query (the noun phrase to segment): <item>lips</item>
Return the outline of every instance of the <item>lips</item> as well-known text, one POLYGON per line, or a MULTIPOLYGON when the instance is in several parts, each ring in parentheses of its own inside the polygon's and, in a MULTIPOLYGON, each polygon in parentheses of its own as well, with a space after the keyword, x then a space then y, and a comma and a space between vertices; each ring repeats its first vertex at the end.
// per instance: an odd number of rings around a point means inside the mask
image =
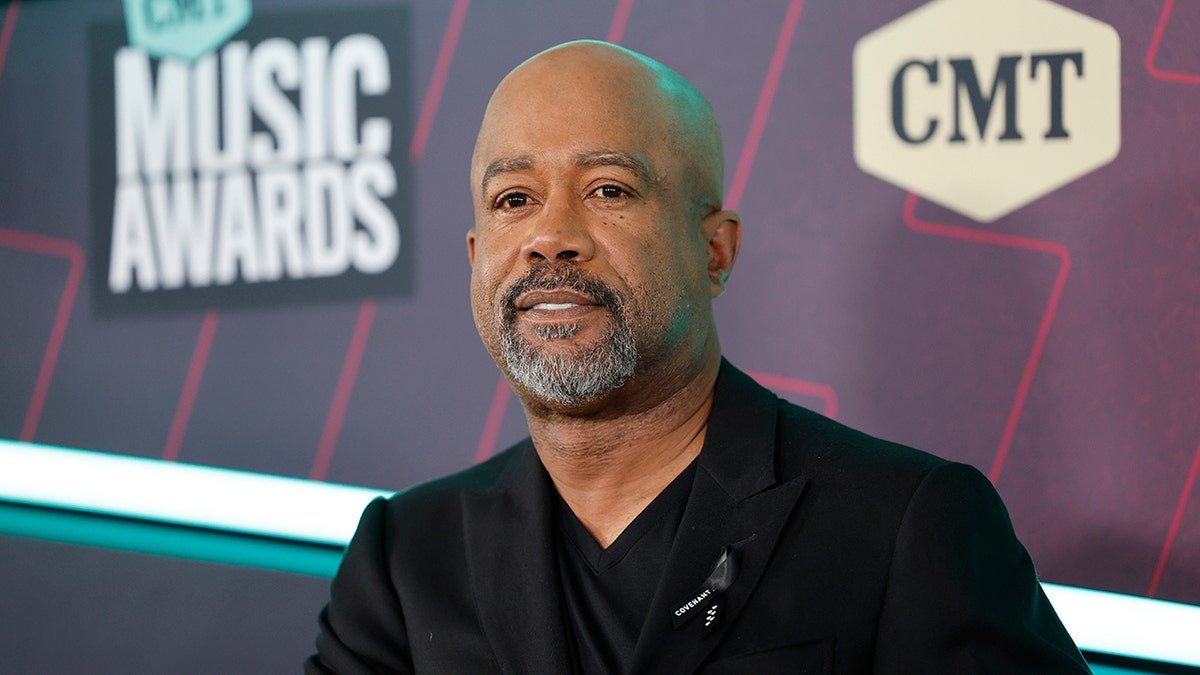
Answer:
POLYGON ((521 321, 528 322, 535 326, 556 324, 561 325, 574 324, 597 312, 606 312, 607 308, 589 295, 568 289, 530 291, 519 296, 515 303, 515 313, 521 321))
POLYGON ((499 302, 502 323, 508 331, 514 328, 519 318, 537 324, 568 323, 582 320, 598 311, 620 316, 625 303, 616 291, 602 280, 583 272, 576 265, 542 262, 532 265, 524 276, 511 285, 499 302))
POLYGON ((519 296, 514 304, 518 310, 542 310, 547 311, 564 310, 582 306, 594 306, 600 304, 590 296, 570 289, 555 289, 551 290, 538 290, 530 291, 519 296))

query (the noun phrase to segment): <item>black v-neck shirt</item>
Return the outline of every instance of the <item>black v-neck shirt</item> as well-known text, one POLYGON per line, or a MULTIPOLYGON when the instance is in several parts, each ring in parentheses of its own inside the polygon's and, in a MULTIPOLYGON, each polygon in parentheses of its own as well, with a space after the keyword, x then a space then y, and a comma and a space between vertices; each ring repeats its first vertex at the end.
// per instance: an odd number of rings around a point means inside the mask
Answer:
POLYGON ((633 520, 609 547, 603 549, 562 499, 558 497, 556 549, 563 589, 564 608, 570 634, 576 672, 585 675, 610 675, 627 672, 642 628, 660 579, 690 494, 696 469, 694 460, 633 520))

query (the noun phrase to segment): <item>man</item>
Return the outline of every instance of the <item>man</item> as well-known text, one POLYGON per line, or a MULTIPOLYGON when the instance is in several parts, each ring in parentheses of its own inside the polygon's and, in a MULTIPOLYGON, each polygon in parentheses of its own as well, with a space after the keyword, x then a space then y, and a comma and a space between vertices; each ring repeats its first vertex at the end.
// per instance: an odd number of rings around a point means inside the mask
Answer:
POLYGON ((680 75, 636 53, 601 42, 572 42, 536 55, 503 79, 487 107, 471 165, 476 227, 467 236, 474 317, 482 339, 524 405, 532 437, 483 464, 368 506, 335 581, 308 672, 371 673, 1085 673, 1087 667, 1047 601, 997 494, 976 470, 866 436, 776 398, 722 359, 712 309, 732 270, 740 242, 740 218, 721 206, 723 165, 720 133, 709 103, 680 75))

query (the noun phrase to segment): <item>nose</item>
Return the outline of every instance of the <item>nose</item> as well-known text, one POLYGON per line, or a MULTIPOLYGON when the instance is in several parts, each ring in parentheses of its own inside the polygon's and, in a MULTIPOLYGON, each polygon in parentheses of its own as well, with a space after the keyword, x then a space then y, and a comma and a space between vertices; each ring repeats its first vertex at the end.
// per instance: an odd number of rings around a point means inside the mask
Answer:
POLYGON ((554 262, 583 262, 591 259, 595 253, 595 243, 590 235, 586 216, 577 208, 569 204, 560 203, 546 205, 536 217, 531 220, 522 252, 523 258, 529 262, 549 261, 554 262))

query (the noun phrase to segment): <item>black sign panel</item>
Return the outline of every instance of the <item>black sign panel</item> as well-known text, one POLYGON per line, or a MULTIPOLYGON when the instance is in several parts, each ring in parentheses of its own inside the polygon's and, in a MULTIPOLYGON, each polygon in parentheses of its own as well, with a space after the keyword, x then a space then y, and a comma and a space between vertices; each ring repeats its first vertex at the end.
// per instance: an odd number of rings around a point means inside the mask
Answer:
POLYGON ((92 218, 91 266, 94 308, 101 317, 209 307, 256 306, 412 293, 414 241, 411 219, 412 181, 407 149, 410 133, 409 21, 407 7, 256 16, 229 41, 193 62, 156 58, 127 45, 124 22, 94 23, 89 32, 90 131, 92 218))

